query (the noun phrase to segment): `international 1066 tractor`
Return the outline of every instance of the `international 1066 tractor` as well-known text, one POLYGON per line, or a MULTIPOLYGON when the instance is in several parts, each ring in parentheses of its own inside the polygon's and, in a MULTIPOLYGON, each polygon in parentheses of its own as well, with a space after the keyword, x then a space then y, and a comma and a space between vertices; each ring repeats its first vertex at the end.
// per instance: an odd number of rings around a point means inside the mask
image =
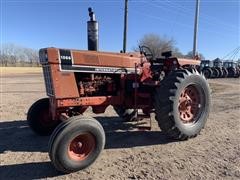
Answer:
MULTIPOLYGON (((147 47, 142 46, 139 53, 117 53, 103 52, 88 50, 77 50, 53 48, 45 48, 40 50, 39 55, 42 66, 46 89, 47 97, 36 101, 30 108, 27 115, 27 120, 30 127, 34 132, 40 135, 51 135, 49 142, 49 156, 54 167, 60 172, 69 173, 77 171, 86 168, 94 162, 104 148, 105 144, 105 134, 102 126, 95 118, 84 116, 84 112, 88 107, 92 107, 92 111, 97 114, 104 113, 107 107, 112 105, 119 115, 122 115, 129 110, 134 110, 137 119, 141 117, 137 110, 142 110, 145 117, 154 116, 163 132, 171 138, 178 140, 185 140, 197 136, 204 127, 209 114, 210 104, 210 89, 205 77, 196 70, 200 64, 199 60, 180 59, 172 57, 170 52, 163 53, 163 58, 154 58, 147 47)), ((91 21, 97 24, 95 20, 90 13, 91 21)), ((89 41, 93 40, 89 34, 89 41)))

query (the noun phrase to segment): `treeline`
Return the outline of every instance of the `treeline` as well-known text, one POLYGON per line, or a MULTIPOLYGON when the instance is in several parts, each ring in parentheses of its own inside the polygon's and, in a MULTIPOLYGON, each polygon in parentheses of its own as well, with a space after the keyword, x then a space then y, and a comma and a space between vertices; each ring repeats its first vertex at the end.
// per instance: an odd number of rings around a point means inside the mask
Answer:
POLYGON ((40 66, 38 54, 38 52, 37 50, 21 46, 14 44, 10 44, 3 44, 0 50, 0 66, 6 66, 4 67, 11 66, 40 66))

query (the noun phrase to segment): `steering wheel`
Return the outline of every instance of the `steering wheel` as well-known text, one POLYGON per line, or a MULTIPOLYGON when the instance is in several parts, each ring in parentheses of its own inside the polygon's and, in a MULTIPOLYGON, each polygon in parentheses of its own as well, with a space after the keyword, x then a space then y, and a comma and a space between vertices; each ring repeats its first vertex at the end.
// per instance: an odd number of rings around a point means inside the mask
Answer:
POLYGON ((146 46, 142 45, 144 46, 139 46, 140 52, 140 53, 145 55, 145 56, 148 61, 152 61, 154 56, 153 55, 153 54, 150 48, 146 46))

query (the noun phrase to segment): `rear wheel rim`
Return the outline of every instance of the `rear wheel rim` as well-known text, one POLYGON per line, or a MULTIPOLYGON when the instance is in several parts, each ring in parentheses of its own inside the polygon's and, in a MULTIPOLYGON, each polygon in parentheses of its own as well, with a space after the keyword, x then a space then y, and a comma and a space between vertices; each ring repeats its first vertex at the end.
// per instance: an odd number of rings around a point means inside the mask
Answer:
POLYGON ((198 119, 198 117, 202 109, 202 101, 200 93, 196 86, 192 85, 188 85, 190 86, 185 87, 183 91, 181 92, 178 105, 179 115, 181 120, 184 124, 191 123, 195 123, 198 119))
POLYGON ((70 143, 69 142, 68 150, 68 154, 70 158, 71 159, 77 161, 81 161, 85 160, 94 149, 96 145, 96 142, 94 136, 90 133, 85 133, 80 135, 79 135, 72 139, 70 143))

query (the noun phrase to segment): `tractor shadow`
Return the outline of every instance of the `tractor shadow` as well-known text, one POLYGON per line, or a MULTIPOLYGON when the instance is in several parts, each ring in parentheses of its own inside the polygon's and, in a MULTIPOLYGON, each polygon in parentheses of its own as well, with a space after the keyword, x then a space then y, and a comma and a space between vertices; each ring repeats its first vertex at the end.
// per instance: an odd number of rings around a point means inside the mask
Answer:
POLYGON ((15 120, 17 121, 0 122, 0 138, 1 136, 0 140, 0 154, 6 152, 4 151, 23 152, 47 152, 48 150, 48 141, 49 137, 38 136, 33 133, 25 120, 15 120))
MULTIPOLYGON (((105 149, 112 149, 129 148, 139 146, 147 146, 160 144, 164 144, 172 142, 165 137, 161 131, 137 131, 135 125, 131 123, 123 123, 119 117, 101 117, 97 116, 96 118, 103 126, 105 130, 106 134, 106 142, 105 149)), ((8 121, 6 122, 0 121, 0 141, 0 156, 10 151, 15 152, 48 152, 48 143, 49 137, 38 136, 33 133, 25 120, 18 120, 14 121, 8 121)), ((55 170, 50 161, 46 162, 31 162, 26 163, 16 162, 16 164, 4 165, 0 165, 0 179, 39 179, 51 177, 59 177, 63 175, 55 170)))
POLYGON ((22 179, 26 180, 37 179, 45 179, 51 177, 57 177, 63 175, 58 172, 52 167, 51 162, 34 162, 30 163, 16 164, 0 166, 0 179, 22 179))
POLYGON ((106 142, 105 149, 112 149, 129 148, 141 146, 149 146, 169 143, 174 142, 174 141, 166 137, 166 135, 159 130, 159 131, 140 130, 136 124, 136 122, 127 123, 122 121, 122 119, 118 117, 95 117, 102 125, 104 128, 106 135, 106 142))
MULTIPOLYGON (((161 131, 143 131, 137 129, 135 123, 124 123, 121 118, 117 117, 109 117, 97 116, 96 119, 101 123, 104 128, 106 135, 106 142, 105 149, 111 149, 130 148, 140 146, 146 146, 164 144, 174 142, 166 137, 161 131)), ((15 120, 17 121, 0 122, 0 137, 5 137, 0 139, 0 154, 6 151, 21 152, 48 152, 48 144, 49 136, 39 136, 33 133, 25 120, 15 120)))

